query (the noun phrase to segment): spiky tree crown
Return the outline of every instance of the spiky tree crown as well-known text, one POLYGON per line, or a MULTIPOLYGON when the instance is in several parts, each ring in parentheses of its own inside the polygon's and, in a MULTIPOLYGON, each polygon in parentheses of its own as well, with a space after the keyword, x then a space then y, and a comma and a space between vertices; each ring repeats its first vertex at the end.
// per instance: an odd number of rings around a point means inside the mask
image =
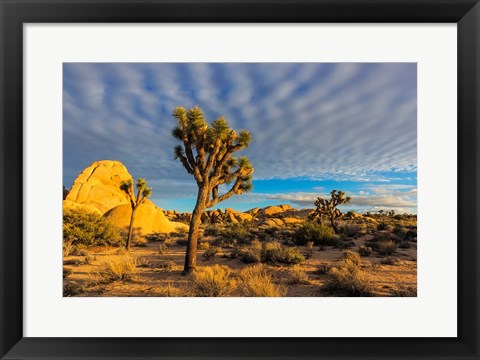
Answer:
POLYGON ((188 172, 193 175, 199 187, 207 187, 210 193, 205 206, 210 207, 234 195, 252 190, 252 174, 254 170, 247 157, 236 158, 231 156, 236 152, 247 147, 252 139, 251 133, 243 129, 238 133, 230 127, 226 119, 222 116, 208 124, 201 109, 196 106, 188 110, 182 107, 175 108, 172 114, 177 121, 177 125, 172 131, 172 136, 181 141, 182 145, 176 146, 174 150, 175 158, 179 160, 188 172), (218 195, 219 185, 233 183, 229 191, 222 195, 218 195))
POLYGON ((126 193, 130 201, 132 208, 136 207, 145 201, 145 199, 151 195, 152 189, 147 187, 146 180, 142 178, 138 178, 136 185, 137 190, 137 194, 135 197, 133 184, 132 180, 122 181, 121 186, 120 184, 120 189, 126 193))
POLYGON ((314 211, 311 217, 314 218, 320 216, 326 216, 333 219, 337 218, 341 216, 341 211, 337 207, 342 204, 347 204, 351 199, 349 196, 345 197, 345 192, 334 190, 332 190, 330 194, 332 198, 328 199, 319 197, 315 202, 316 209, 314 211))

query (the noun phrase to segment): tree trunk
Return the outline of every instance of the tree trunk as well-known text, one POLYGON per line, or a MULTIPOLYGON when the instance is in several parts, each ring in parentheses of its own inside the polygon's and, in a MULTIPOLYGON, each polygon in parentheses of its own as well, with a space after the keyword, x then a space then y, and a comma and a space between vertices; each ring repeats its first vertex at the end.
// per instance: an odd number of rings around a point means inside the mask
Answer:
POLYGON ((126 243, 126 248, 129 252, 130 248, 131 241, 133 230, 133 226, 136 209, 136 207, 135 206, 132 210, 132 212, 129 227, 128 235, 126 243))
POLYGON ((191 218, 189 231, 188 236, 187 248, 186 252, 184 268, 182 275, 187 275, 194 271, 196 267, 197 247, 199 228, 201 221, 201 216, 205 209, 205 204, 207 199, 208 193, 208 188, 204 185, 199 191, 196 204, 191 218))
POLYGON ((337 233, 338 235, 338 229, 335 223, 333 218, 330 218, 331 225, 336 235, 337 233))

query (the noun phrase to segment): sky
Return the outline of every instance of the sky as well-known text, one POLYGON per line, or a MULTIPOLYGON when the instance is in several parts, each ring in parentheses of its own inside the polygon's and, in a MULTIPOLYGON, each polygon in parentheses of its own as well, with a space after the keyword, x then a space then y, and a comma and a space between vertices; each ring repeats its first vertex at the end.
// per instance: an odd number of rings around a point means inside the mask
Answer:
POLYGON ((233 129, 250 131, 253 136, 250 146, 235 154, 248 156, 254 168, 252 192, 234 197, 216 205, 216 209, 230 207, 241 211, 276 204, 289 204, 297 208, 313 208, 316 197, 326 196, 334 189, 345 191, 351 198, 350 203, 341 209, 362 212, 384 210, 413 213, 417 212, 417 68, 415 63, 63 63, 63 184, 69 189, 83 169, 98 160, 120 160, 135 178, 144 177, 152 188, 151 199, 161 208, 192 212, 198 189, 193 178, 174 157, 173 150, 178 141, 170 135, 177 122, 170 114, 177 105, 189 108, 197 105, 204 111, 207 121, 211 122, 224 115, 233 129))

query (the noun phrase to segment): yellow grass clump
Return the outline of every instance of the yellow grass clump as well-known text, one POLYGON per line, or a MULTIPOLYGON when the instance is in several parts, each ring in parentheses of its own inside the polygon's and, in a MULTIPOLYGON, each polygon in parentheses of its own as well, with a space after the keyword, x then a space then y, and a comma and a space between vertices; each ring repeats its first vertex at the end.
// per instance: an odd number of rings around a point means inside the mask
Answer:
POLYGON ((102 262, 98 271, 98 276, 101 282, 106 283, 117 281, 127 281, 132 280, 137 272, 137 261, 135 257, 128 253, 122 253, 117 255, 111 255, 105 256, 102 262))
POLYGON ((193 291, 195 295, 201 297, 216 297, 227 296, 235 287, 235 282, 230 278, 231 272, 230 268, 226 266, 221 266, 216 264, 214 265, 197 269, 192 275, 193 291))
POLYGON ((356 261, 355 256, 348 254, 341 262, 339 266, 332 267, 329 271, 330 280, 326 287, 331 291, 344 293, 347 296, 370 296, 372 292, 372 287, 364 271, 360 268, 360 264, 356 261))
POLYGON ((286 289, 273 283, 271 275, 267 271, 266 267, 263 265, 257 265, 245 268, 241 270, 239 276, 240 280, 239 287, 241 295, 249 297, 280 297, 286 295, 286 289))

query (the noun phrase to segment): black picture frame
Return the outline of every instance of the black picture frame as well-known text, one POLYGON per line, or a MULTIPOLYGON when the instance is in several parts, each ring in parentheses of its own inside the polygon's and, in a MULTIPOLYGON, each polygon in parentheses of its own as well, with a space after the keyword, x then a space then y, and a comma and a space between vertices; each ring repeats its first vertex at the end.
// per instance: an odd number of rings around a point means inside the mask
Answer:
MULTIPOLYGON (((5 359, 128 359, 307 359, 393 358, 400 359, 479 359, 479 317, 480 291, 479 265, 480 179, 479 175, 480 85, 480 6, 477 0, 275 0, 244 1, 234 0, 144 0, 137 1, 78 0, 0 0, 1 23, 0 172, 0 276, 0 358, 5 359), (269 338, 267 333, 265 338, 29 338, 23 337, 23 204, 24 196, 22 190, 23 174, 23 23, 92 23, 197 22, 235 22, 356 23, 458 23, 458 310, 458 338, 269 338)), ((442 314, 438 313, 438 321, 442 322, 442 314)))

